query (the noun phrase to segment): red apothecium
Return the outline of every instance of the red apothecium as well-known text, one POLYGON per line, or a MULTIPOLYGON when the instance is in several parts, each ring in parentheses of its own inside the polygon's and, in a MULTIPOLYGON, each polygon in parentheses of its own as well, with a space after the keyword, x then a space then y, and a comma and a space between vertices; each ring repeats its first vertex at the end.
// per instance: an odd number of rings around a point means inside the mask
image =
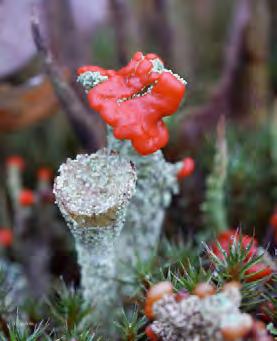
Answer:
POLYGON ((100 83, 88 91, 88 100, 91 107, 99 113, 105 122, 113 128, 114 136, 119 139, 125 139, 130 140, 136 151, 142 155, 148 155, 158 150, 166 145, 169 138, 166 126, 162 119, 166 116, 172 115, 177 110, 185 92, 185 84, 172 73, 166 70, 153 71, 153 61, 158 60, 162 63, 159 57, 154 54, 148 54, 144 56, 141 52, 137 52, 133 57, 127 66, 117 71, 111 70, 106 70, 100 67, 92 66, 81 67, 78 71, 79 75, 87 71, 100 72, 101 76, 106 76, 108 79, 100 83))
POLYGON ((51 168, 46 167, 42 167, 38 169, 37 174, 38 179, 44 181, 49 181, 51 180, 53 176, 53 172, 51 168))
POLYGON ((11 246, 13 241, 13 237, 11 229, 5 227, 1 227, 0 230, 0 245, 7 247, 11 246))
POLYGON ((17 155, 12 155, 6 159, 6 166, 8 167, 12 166, 16 167, 22 171, 25 167, 25 163, 24 160, 21 156, 17 155))
POLYGON ((190 157, 184 158, 182 168, 180 170, 177 175, 178 178, 181 179, 191 175, 194 171, 195 167, 195 163, 193 159, 190 157))
POLYGON ((19 197, 19 201, 20 205, 25 207, 32 206, 35 202, 35 197, 33 191, 28 189, 24 189, 20 192, 19 197))

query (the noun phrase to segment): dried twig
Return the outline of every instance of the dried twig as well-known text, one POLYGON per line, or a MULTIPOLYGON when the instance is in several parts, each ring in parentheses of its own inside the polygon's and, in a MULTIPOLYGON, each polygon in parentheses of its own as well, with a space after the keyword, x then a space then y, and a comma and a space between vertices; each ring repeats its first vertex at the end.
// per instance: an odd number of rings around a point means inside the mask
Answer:
MULTIPOLYGON (((240 112, 239 108, 235 108, 237 101, 233 99, 239 97, 237 87, 238 83, 238 79, 243 70, 248 70, 251 62, 255 56, 245 56, 249 43, 248 30, 253 28, 252 22, 255 18, 254 8, 257 4, 249 0, 237 0, 233 21, 230 32, 230 38, 226 47, 225 56, 225 62, 223 68, 222 75, 212 95, 210 100, 206 105, 190 110, 182 128, 182 138, 192 145, 196 143, 207 129, 215 126, 218 119, 221 115, 231 115, 235 118, 235 112, 240 112)), ((245 85, 245 89, 241 89, 246 97, 253 83, 245 85)), ((258 30, 264 30, 261 26, 258 30)), ((264 63, 264 59, 260 62, 264 63)))
POLYGON ((97 121, 92 119, 90 114, 83 105, 78 96, 69 84, 65 81, 64 76, 61 70, 55 62, 41 34, 38 16, 34 11, 31 20, 31 27, 34 41, 37 48, 43 58, 47 74, 48 74, 57 95, 62 106, 69 118, 72 122, 77 134, 84 146, 89 151, 96 151, 100 146, 100 141, 102 141, 102 129, 100 129, 97 121))
POLYGON ((118 59, 119 63, 121 66, 127 64, 128 60, 127 43, 127 33, 128 31, 126 26, 127 12, 126 4, 125 0, 110 0, 110 5, 112 17, 113 22, 116 36, 117 44, 117 49, 118 59))
POLYGON ((161 49, 162 50, 164 59, 171 65, 172 65, 172 55, 173 47, 172 45, 174 36, 172 30, 169 20, 167 10, 167 0, 154 0, 155 11, 156 11, 157 16, 156 20, 157 30, 157 38, 158 38, 161 49))

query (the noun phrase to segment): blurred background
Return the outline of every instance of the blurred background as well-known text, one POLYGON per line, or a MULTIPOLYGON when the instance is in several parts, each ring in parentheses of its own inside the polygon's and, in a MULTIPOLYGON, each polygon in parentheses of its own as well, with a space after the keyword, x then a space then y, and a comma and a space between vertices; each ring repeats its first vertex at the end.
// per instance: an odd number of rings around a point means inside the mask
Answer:
MULTIPOLYGON (((37 273, 65 274, 69 280, 78 278, 78 268, 71 265, 75 256, 70 237, 54 206, 51 196, 51 177, 65 159, 83 151, 93 152, 105 145, 105 128, 97 114, 87 107, 86 100, 76 80, 76 68, 85 64, 100 65, 106 68, 118 68, 126 64, 136 51, 158 53, 166 65, 187 80, 188 86, 185 100, 178 112, 167 121, 170 132, 170 142, 164 151, 167 159, 175 162, 188 155, 195 160, 196 168, 194 174, 182 183, 181 193, 175 198, 166 218, 165 230, 168 237, 173 238, 181 234, 185 238, 210 227, 201 207, 206 196, 207 178, 211 172, 215 153, 216 126, 220 117, 226 116, 226 140, 228 144, 228 162, 227 179, 224 185, 225 205, 228 227, 243 226, 251 231, 254 227, 262 240, 277 200, 277 138, 275 134, 277 111, 277 0, 99 0, 95 1, 77 0, 0 0, 0 161, 1 165, 0 200, 0 226, 11 229, 16 237, 16 255, 10 254, 11 259, 18 259, 28 270, 30 278, 40 278, 42 288, 48 282, 37 273), (25 228, 17 221, 16 212, 9 194, 7 171, 10 157, 15 155, 23 158, 25 166, 22 175, 23 187, 33 190, 36 199, 44 188, 43 199, 25 228), (36 11, 42 36, 37 37, 36 30, 31 31, 31 18, 36 11), (50 171, 41 177, 42 169, 50 171), (41 186, 45 181, 49 186, 41 186)), ((40 290, 38 284, 34 290, 40 290)))

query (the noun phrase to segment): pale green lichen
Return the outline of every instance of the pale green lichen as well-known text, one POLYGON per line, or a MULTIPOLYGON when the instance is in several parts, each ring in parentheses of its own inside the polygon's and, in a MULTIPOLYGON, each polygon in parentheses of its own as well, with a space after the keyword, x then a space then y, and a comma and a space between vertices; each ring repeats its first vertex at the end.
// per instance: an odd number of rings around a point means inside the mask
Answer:
POLYGON ((210 174, 207 179, 206 191, 205 200, 201 207, 204 216, 204 220, 206 225, 208 229, 212 229, 216 234, 227 229, 228 225, 226 208, 225 199, 225 186, 227 174, 228 164, 228 151, 226 138, 225 133, 225 123, 221 120, 218 125, 218 129, 216 145, 216 150, 214 159, 213 168, 210 174))
POLYGON ((77 156, 75 160, 69 159, 59 168, 60 175, 55 178, 54 191, 57 203, 71 231, 75 238, 79 264, 81 268, 81 282, 83 289, 84 297, 93 304, 101 305, 100 313, 104 311, 107 305, 111 304, 116 295, 114 282, 115 270, 114 242, 119 235, 124 223, 125 214, 128 203, 135 190, 136 174, 134 167, 131 162, 114 153, 110 153, 105 149, 99 151, 95 154, 89 155, 85 154, 77 156))
POLYGON ((114 138, 111 129, 108 127, 108 148, 117 152, 121 155, 129 159, 135 164, 138 177, 136 191, 130 202, 127 211, 125 224, 118 245, 117 249, 119 260, 119 264, 123 264, 123 272, 126 276, 130 274, 130 267, 125 265, 135 265, 139 260, 146 261, 155 253, 160 237, 165 214, 165 210, 170 204, 172 199, 172 195, 178 193, 179 189, 178 183, 176 175, 182 166, 182 162, 175 164, 168 163, 164 158, 162 152, 158 151, 153 154, 143 157, 134 150, 129 141, 120 141, 114 138))
MULTIPOLYGON (((129 205, 126 216, 126 222, 117 247, 118 259, 118 264, 123 265, 123 275, 130 274, 130 266, 126 266, 126 264, 134 266, 138 260, 147 261, 155 252, 158 244, 165 215, 165 209, 171 204, 172 195, 178 193, 178 183, 176 175, 182 166, 182 163, 172 164, 166 162, 161 151, 143 157, 135 151, 129 141, 120 141, 114 138, 110 127, 108 127, 108 149, 116 152, 130 160, 135 164, 138 177, 136 192, 129 205)), ((87 89, 91 89, 97 84, 95 81, 95 75, 91 76, 88 71, 77 78, 81 84, 87 89)), ((151 72, 169 72, 182 82, 187 83, 180 76, 165 68, 161 60, 157 58, 152 60, 153 67, 151 72)), ((151 91, 154 85, 154 83, 148 87, 133 95, 129 98, 122 98, 117 101, 121 102, 129 100, 135 97, 143 96, 151 91)))
POLYGON ((97 71, 93 72, 91 71, 87 71, 78 76, 77 81, 77 82, 81 83, 87 92, 92 88, 97 85, 108 79, 108 77, 106 76, 101 75, 101 73, 97 71))

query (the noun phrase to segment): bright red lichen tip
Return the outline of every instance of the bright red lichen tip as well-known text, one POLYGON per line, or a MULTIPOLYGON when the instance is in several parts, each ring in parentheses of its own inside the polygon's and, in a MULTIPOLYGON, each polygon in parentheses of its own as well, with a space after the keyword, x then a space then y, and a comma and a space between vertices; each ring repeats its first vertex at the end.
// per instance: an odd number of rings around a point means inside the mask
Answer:
POLYGON ((3 228, 0 228, 0 245, 6 247, 8 247, 12 245, 13 239, 13 235, 11 229, 5 227, 1 227, 3 228))
POLYGON ((270 224, 273 228, 273 229, 277 230, 277 209, 272 215, 270 219, 270 224))
POLYGON ((245 281, 247 282, 251 282, 259 280, 270 276, 273 272, 272 268, 262 262, 258 263, 253 265, 245 271, 246 278, 245 281))
POLYGON ((45 181, 51 181, 51 180, 53 177, 53 172, 51 168, 46 167, 42 167, 38 169, 37 174, 38 180, 45 181))
POLYGON ((159 337, 155 334, 151 326, 152 325, 148 325, 145 330, 145 333, 148 339, 148 340, 153 341, 159 341, 159 337))
POLYGON ((96 66, 84 66, 78 70, 79 80, 88 89, 88 100, 91 107, 99 113, 104 121, 113 128, 114 136, 118 139, 125 139, 130 140, 136 151, 142 155, 147 155, 153 153, 166 145, 169 138, 167 127, 163 121, 163 117, 174 114, 178 108, 185 92, 185 86, 186 82, 180 77, 164 67, 163 63, 157 55, 153 54, 144 55, 140 52, 136 52, 128 65, 117 71, 104 69, 96 66), (81 76, 86 74, 91 77, 91 86, 89 87, 89 79, 81 76))
POLYGON ((179 171, 177 175, 178 179, 182 179, 189 176, 194 172, 195 168, 195 164, 194 160, 190 157, 188 157, 183 160, 182 168, 179 171))
POLYGON ((32 206, 35 202, 35 197, 33 191, 28 189, 23 189, 19 195, 19 202, 21 206, 25 207, 32 206))
POLYGON ((17 167, 20 171, 24 170, 25 166, 25 164, 24 160, 21 156, 17 155, 15 155, 8 157, 6 160, 6 166, 9 167, 17 167))

